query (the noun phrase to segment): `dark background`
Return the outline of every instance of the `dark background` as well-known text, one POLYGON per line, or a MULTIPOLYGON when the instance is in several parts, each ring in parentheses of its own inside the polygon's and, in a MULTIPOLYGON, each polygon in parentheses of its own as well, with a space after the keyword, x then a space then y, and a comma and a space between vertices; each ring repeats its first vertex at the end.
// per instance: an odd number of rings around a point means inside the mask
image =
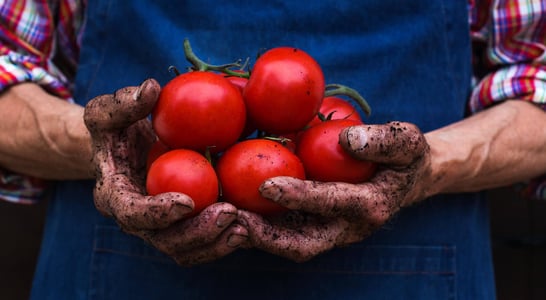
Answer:
MULTIPOLYGON (((510 299, 546 299, 546 287, 543 283, 546 279, 546 217, 546 202, 533 201, 521 199, 510 187, 490 191, 491 205, 491 217, 493 248, 498 298, 499 300, 510 299)), ((36 259, 39 248, 46 207, 46 203, 31 206, 17 205, 0 201, 0 299, 15 300, 23 300, 28 298, 36 259)))

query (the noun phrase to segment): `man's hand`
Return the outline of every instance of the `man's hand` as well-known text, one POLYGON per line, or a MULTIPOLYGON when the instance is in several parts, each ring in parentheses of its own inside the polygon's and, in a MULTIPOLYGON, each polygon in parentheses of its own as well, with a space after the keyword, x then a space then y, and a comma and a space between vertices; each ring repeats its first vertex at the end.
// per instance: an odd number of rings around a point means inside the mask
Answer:
POLYGON ((305 261, 330 249, 361 241, 389 220, 399 209, 425 197, 430 173, 430 148, 418 127, 408 123, 393 122, 383 125, 365 125, 348 128, 340 134, 340 144, 356 158, 375 162, 380 165, 377 172, 370 181, 362 184, 328 183, 304 181, 289 177, 279 177, 270 179, 263 183, 260 189, 263 196, 294 210, 276 219, 268 219, 246 211, 239 211, 239 222, 247 227, 249 232, 249 240, 246 246, 259 248, 271 253, 297 261, 305 261))
POLYGON ((102 214, 115 219, 124 231, 142 238, 173 258, 181 265, 192 265, 211 261, 231 253, 246 239, 247 233, 244 227, 234 223, 237 217, 237 209, 228 203, 217 203, 208 207, 198 215, 189 219, 184 218, 193 210, 194 204, 188 196, 178 193, 166 193, 153 196, 146 195, 145 189, 146 167, 146 155, 156 137, 147 118, 153 108, 160 92, 160 85, 151 79, 144 82, 138 87, 127 87, 119 90, 114 94, 102 95, 91 100, 86 107, 84 117, 85 123, 91 134, 93 146, 93 160, 96 170, 96 184, 94 194, 95 205, 102 214))

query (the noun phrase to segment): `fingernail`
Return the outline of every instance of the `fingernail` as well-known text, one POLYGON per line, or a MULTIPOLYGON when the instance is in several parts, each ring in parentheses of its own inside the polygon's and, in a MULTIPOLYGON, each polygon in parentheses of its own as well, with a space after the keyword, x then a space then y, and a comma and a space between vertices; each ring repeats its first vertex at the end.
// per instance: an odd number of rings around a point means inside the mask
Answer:
POLYGON ((248 236, 241 235, 237 234, 233 234, 229 236, 227 240, 227 245, 234 248, 239 246, 246 241, 247 241, 248 237, 248 236))
POLYGON ((363 127, 361 126, 354 126, 344 130, 344 135, 340 136, 340 142, 345 143, 348 147, 348 148, 352 150, 359 151, 365 150, 368 144, 368 137, 363 127))
POLYGON ((216 220, 216 225, 219 227, 224 227, 228 225, 233 222, 233 221, 236 216, 236 214, 235 214, 223 212, 222 211, 216 220))
POLYGON ((282 191, 273 181, 269 180, 267 180, 261 185, 259 190, 260 190, 262 196, 266 198, 275 202, 278 202, 281 197, 282 191))
POLYGON ((161 198, 171 202, 171 212, 169 213, 172 213, 176 215, 181 218, 193 212, 193 206, 188 205, 184 200, 182 195, 181 194, 177 194, 170 198, 161 198))
POLYGON ((193 207, 185 205, 179 205, 181 206, 176 206, 176 207, 178 210, 179 215, 184 216, 191 214, 193 211, 193 207))

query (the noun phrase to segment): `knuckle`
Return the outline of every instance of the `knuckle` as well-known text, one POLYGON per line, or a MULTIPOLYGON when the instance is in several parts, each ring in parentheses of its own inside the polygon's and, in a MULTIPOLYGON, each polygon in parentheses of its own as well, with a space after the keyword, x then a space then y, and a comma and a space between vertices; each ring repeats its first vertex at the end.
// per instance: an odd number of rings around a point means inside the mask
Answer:
POLYGON ((342 213, 344 209, 339 205, 337 196, 332 195, 328 195, 320 204, 317 200, 317 202, 315 210, 318 211, 322 211, 322 215, 323 214, 327 216, 337 216, 341 214, 339 213, 342 213))
POLYGON ((378 226, 380 226, 384 224, 390 219, 391 215, 391 213, 389 209, 383 205, 381 205, 370 210, 368 217, 369 222, 373 225, 378 226))

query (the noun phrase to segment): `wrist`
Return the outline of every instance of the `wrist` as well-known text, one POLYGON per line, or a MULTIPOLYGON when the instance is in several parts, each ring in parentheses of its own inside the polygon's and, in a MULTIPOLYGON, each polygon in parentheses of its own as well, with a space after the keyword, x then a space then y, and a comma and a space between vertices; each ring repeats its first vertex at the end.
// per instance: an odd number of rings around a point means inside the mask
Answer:
POLYGON ((430 147, 430 171, 426 180, 425 196, 428 197, 439 194, 451 192, 451 182, 457 177, 461 176, 460 173, 464 172, 463 167, 466 160, 469 159, 469 155, 462 147, 452 145, 449 134, 439 131, 434 131, 424 135, 430 147))
POLYGON ((545 172, 546 156, 544 152, 546 140, 544 111, 529 103, 522 101, 506 101, 498 105, 474 115, 461 121, 428 133, 425 136, 431 148, 431 167, 430 194, 465 192, 474 192, 508 185, 535 177, 545 172))
POLYGON ((67 113, 64 117, 66 119, 60 122, 62 122, 61 128, 65 128, 60 133, 58 138, 59 146, 59 157, 65 157, 68 161, 73 162, 74 176, 84 178, 93 178, 94 170, 92 163, 92 153, 91 138, 83 120, 84 108, 79 106, 74 105, 67 113))

